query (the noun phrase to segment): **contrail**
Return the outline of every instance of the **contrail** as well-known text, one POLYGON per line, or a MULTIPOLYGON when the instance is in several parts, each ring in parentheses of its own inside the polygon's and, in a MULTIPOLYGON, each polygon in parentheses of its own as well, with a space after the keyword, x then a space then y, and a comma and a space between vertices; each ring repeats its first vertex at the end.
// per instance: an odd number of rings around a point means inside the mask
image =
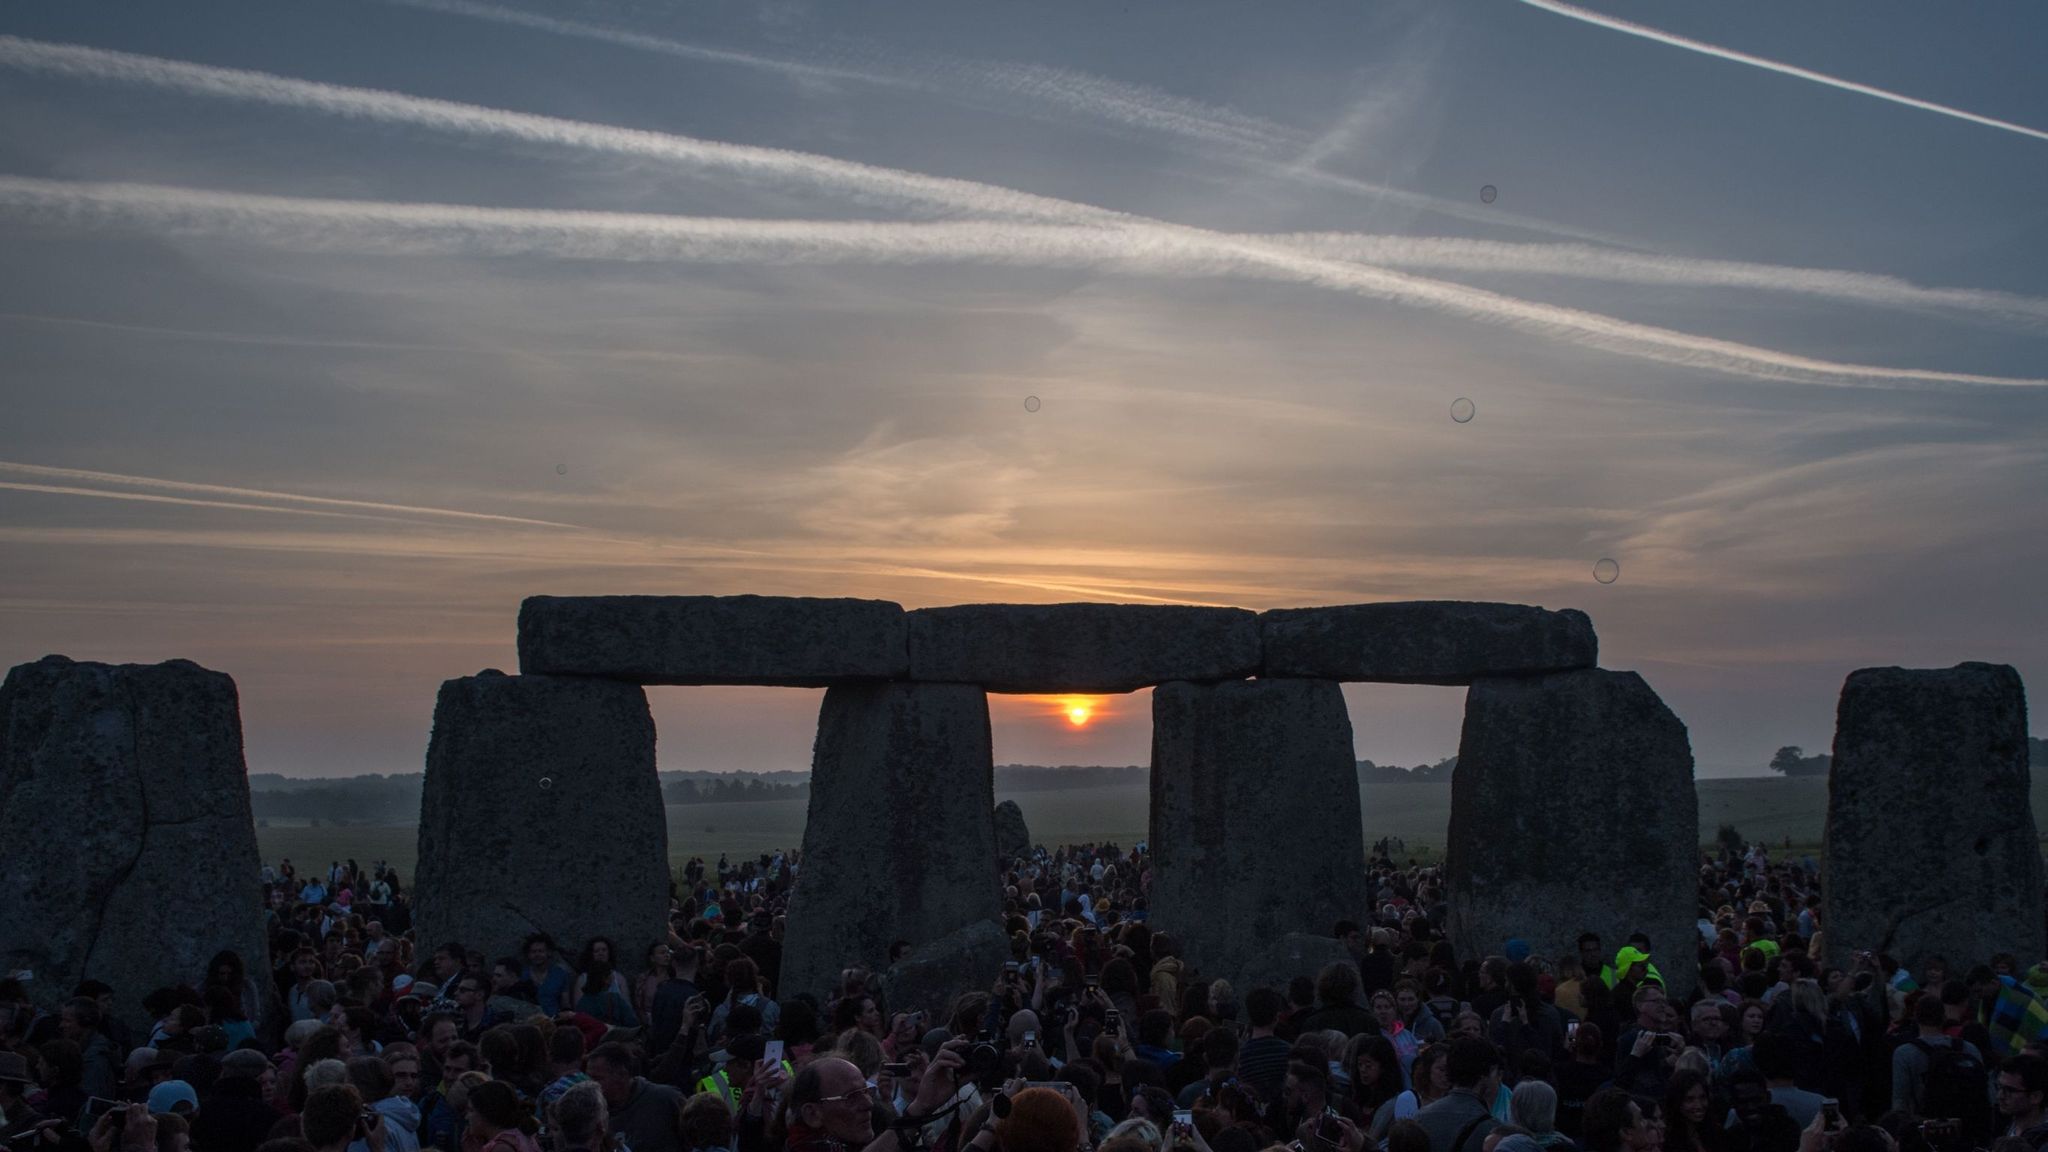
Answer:
POLYGON ((1586 23, 1660 43, 1814 82, 1838 89, 1945 116, 2042 140, 2048 140, 2047 131, 1991 117, 1707 43, 1603 14, 1557 0, 1520 0, 1524 4, 1586 23))
POLYGON ((1267 235, 1272 242, 1323 256, 1404 269, 1554 276, 1610 282, 1705 288, 1744 288, 1787 293, 1902 309, 1939 309, 1984 314, 2023 322, 2031 327, 2048 323, 2048 299, 1987 290, 1921 286, 1897 277, 1870 273, 1619 251, 1585 245, 1529 244, 1456 238, 1342 233, 1293 233, 1267 235))
MULTIPOLYGON (((1014 100, 1075 113, 1107 123, 1206 143, 1265 148, 1299 134, 1279 124, 1128 83, 1051 66, 949 57, 907 61, 922 74, 909 76, 873 68, 858 68, 712 48, 673 39, 468 0, 382 0, 396 6, 532 29, 691 61, 722 64, 778 74, 803 83, 851 82, 892 89, 1010 98, 1007 110, 1015 112, 1014 100)), ((868 47, 862 53, 872 58, 883 53, 868 47)))
POLYGON ((171 231, 227 232, 292 249, 549 256, 558 258, 746 263, 966 263, 1093 269, 1137 274, 1253 278, 1289 283, 1444 312, 1598 349, 1658 361, 1759 378, 1834 384, 1877 383, 2040 387, 2048 380, 1863 365, 1810 357, 1646 325, 1365 264, 1312 255, 1270 240, 1147 221, 1055 225, 998 221, 882 222, 736 219, 287 198, 134 184, 86 184, 0 176, 0 206, 72 223, 137 221, 171 231))
MULTIPOLYGON (((950 58, 907 61, 921 75, 904 77, 872 68, 848 68, 703 47, 681 41, 466 0, 382 0, 398 6, 510 25, 689 60, 720 63, 777 73, 801 82, 846 81, 893 89, 938 92, 951 99, 1016 115, 1024 105, 1070 113, 1103 126, 1132 129, 1203 146, 1203 158, 1297 183, 1496 227, 1507 227, 1629 247, 1635 245, 1612 236, 1460 200, 1414 192, 1315 168, 1312 155, 1277 168, 1286 149, 1313 145, 1308 135, 1287 125, 1113 79, 1044 65, 950 58)), ((883 56, 882 50, 868 48, 867 57, 883 56)))
MULTIPOLYGON (((580 526, 558 522, 458 510, 316 496, 174 480, 126 474, 0 461, 0 473, 188 494, 216 498, 203 502, 213 504, 221 498, 268 501, 273 504, 223 504, 219 506, 270 511, 306 511, 273 506, 280 503, 393 515, 424 516, 535 527, 581 530, 580 526)), ((61 491, 65 494, 94 495, 112 498, 155 499, 131 493, 112 493, 94 489, 3 483, 0 487, 37 491, 61 491)), ((321 515, 349 515, 341 512, 325 512, 321 515)), ((182 504, 196 501, 176 500, 182 504)))
POLYGON ((735 144, 509 111, 471 104, 303 80, 256 71, 216 67, 123 52, 0 36, 0 66, 92 80, 140 84, 197 95, 308 109, 345 117, 456 133, 654 159, 747 177, 791 180, 893 207, 921 207, 991 216, 1057 220, 1114 217, 1110 211, 972 181, 938 177, 788 150, 735 144))
POLYGON ((823 82, 850 81, 889 87, 916 87, 913 83, 884 74, 724 49, 709 48, 676 40, 464 0, 382 0, 388 4, 447 15, 484 20, 602 42, 691 61, 721 64, 778 73, 801 81, 823 82))

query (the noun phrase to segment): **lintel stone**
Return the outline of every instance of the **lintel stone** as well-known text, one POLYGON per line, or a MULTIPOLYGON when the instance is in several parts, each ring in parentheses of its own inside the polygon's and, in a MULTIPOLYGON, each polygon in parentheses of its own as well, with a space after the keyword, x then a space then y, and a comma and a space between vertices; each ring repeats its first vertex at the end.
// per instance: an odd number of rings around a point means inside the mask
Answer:
POLYGON ((1332 679, 1342 681, 1466 686, 1481 677, 1522 676, 1595 667, 1597 663, 1597 638, 1588 615, 1572 609, 1553 611, 1530 605, 1455 601, 1409 601, 1270 610, 1260 615, 1264 676, 1332 679))
POLYGON ((910 677, 917 681, 973 683, 997 693, 1123 693, 1171 681, 1205 682, 1238 679, 1256 674, 1261 657, 1257 615, 1242 609, 1193 606, 1069 603, 1048 605, 984 604, 919 609, 908 613, 910 677))
POLYGON ((743 595, 735 596, 665 596, 529 597, 522 605, 518 629, 520 668, 526 674, 594 676, 655 685, 746 685, 814 688, 903 678, 909 670, 903 609, 896 603, 876 600, 743 595))

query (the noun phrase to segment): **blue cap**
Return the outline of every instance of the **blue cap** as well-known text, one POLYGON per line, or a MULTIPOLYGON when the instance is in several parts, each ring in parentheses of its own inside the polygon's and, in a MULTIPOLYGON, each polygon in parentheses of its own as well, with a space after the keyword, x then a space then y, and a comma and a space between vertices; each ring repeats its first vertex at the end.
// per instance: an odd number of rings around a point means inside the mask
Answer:
POLYGON ((199 1110, 199 1101, 193 1086, 184 1080, 170 1080, 159 1084, 152 1088, 147 1097, 147 1111, 154 1116, 175 1112, 177 1103, 188 1104, 187 1114, 196 1114, 199 1110))
POLYGON ((1527 942, 1519 938, 1510 938, 1505 945, 1504 952, 1507 959, 1511 962, 1520 962, 1528 957, 1531 951, 1530 946, 1527 942))

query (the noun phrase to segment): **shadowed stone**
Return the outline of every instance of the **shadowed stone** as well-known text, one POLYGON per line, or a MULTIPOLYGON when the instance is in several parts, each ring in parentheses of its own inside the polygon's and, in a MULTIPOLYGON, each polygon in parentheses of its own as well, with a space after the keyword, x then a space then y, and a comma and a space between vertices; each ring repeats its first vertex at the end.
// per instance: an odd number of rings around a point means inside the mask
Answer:
POLYGON ((439 692, 423 781, 414 912, 417 937, 427 949, 455 940, 488 956, 518 955, 523 936, 540 929, 572 949, 595 934, 614 938, 628 954, 665 933, 669 901, 666 824, 655 759, 655 731, 642 689, 612 681, 487 673, 445 681, 439 692))
POLYGON ((1152 875, 1150 923, 1180 940, 1182 958, 1204 974, 1234 978, 1284 934, 1363 917, 1368 905, 1364 868, 1365 855, 1351 729, 1339 685, 1328 680, 1257 680, 1208 685, 1164 683, 1153 692, 1150 840, 1152 875))
POLYGON ((971 683, 1002 693, 1122 693, 1173 680, 1208 681, 1235 679, 1256 673, 1261 658, 1257 616, 1242 609, 1091 603, 1047 605, 985 604, 922 609, 909 613, 910 678, 918 681, 971 683))
POLYGON ((1415 601, 1272 610, 1260 615, 1265 676, 1463 686, 1480 677, 1526 675, 1594 667, 1597 662, 1597 640, 1589 617, 1577 610, 1552 611, 1528 605, 1451 601, 1415 601))
POLYGON ((955 998, 962 992, 990 988, 1006 962, 1013 958, 1009 938, 996 921, 980 919, 925 945, 915 948, 887 970, 883 979, 883 996, 892 1011, 925 1011, 933 1027, 945 1021, 955 998))
POLYGON ((1870 668, 1849 675, 1840 696, 1830 772, 1823 882, 1825 942, 1831 962, 1844 963, 1857 949, 1885 952, 1915 971, 1931 954, 1946 957, 1952 971, 1987 962, 1995 952, 2013 952, 2026 965, 2043 954, 2043 869, 2030 797, 2026 704, 2022 679, 2011 666, 1968 662, 1948 669, 1870 668))
POLYGON ((803 847, 803 865, 790 901, 778 997, 830 991, 848 964, 881 971, 895 940, 926 945, 979 921, 1000 919, 1000 891, 992 863, 996 858, 991 740, 986 695, 970 685, 896 683, 831 688, 820 710, 803 847))
POLYGON ((1589 669, 1530 678, 1476 680, 1468 693, 1452 799, 1446 859, 1448 932, 1460 956, 1499 954, 1509 938, 1523 938, 1536 958, 1574 954, 1580 932, 1597 932, 1610 958, 1635 931, 1648 934, 1652 961, 1673 993, 1688 993, 1696 979, 1698 830, 1692 759, 1686 728, 1636 673, 1589 669))
POLYGON ((1296 932, 1285 934, 1242 964, 1232 982, 1234 988, 1245 989, 1262 985, 1284 990, 1295 976, 1315 977, 1330 963, 1357 963, 1343 943, 1335 938, 1296 932))
POLYGON ((131 1024, 147 1025, 139 1000, 158 987, 201 983, 217 950, 236 950, 251 976, 243 991, 243 1010, 262 1027, 276 1002, 270 982, 259 859, 251 816, 236 686, 229 676, 181 659, 155 665, 106 665, 53 656, 12 669, 0 689, 0 845, 5 845, 5 881, 0 883, 0 971, 31 970, 27 991, 47 1008, 87 977, 115 987, 118 1007, 131 1024))
POLYGON ((1020 807, 1014 800, 1006 800, 996 805, 993 813, 998 859, 1005 862, 1029 856, 1032 846, 1029 830, 1020 807))
POLYGON ((839 684, 904 678, 908 668, 903 609, 887 601, 742 595, 738 596, 678 596, 528 597, 522 604, 518 629, 519 666, 524 674, 599 676, 644 684, 827 687, 839 684))

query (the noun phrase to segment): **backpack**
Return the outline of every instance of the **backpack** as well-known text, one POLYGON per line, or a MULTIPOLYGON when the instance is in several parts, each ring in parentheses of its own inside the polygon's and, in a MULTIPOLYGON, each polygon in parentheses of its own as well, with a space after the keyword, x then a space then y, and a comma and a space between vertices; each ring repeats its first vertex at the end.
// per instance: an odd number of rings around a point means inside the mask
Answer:
POLYGON ((1925 1118, 1961 1121, 1964 1146, 1975 1147, 1987 1142, 1993 1130, 1993 1116, 1990 1103, 1990 1076, 1985 1064, 1961 1046, 1960 1042, 1938 1047, 1916 1038, 1910 1042, 1927 1057, 1928 1067, 1924 1076, 1921 1113, 1925 1118))

